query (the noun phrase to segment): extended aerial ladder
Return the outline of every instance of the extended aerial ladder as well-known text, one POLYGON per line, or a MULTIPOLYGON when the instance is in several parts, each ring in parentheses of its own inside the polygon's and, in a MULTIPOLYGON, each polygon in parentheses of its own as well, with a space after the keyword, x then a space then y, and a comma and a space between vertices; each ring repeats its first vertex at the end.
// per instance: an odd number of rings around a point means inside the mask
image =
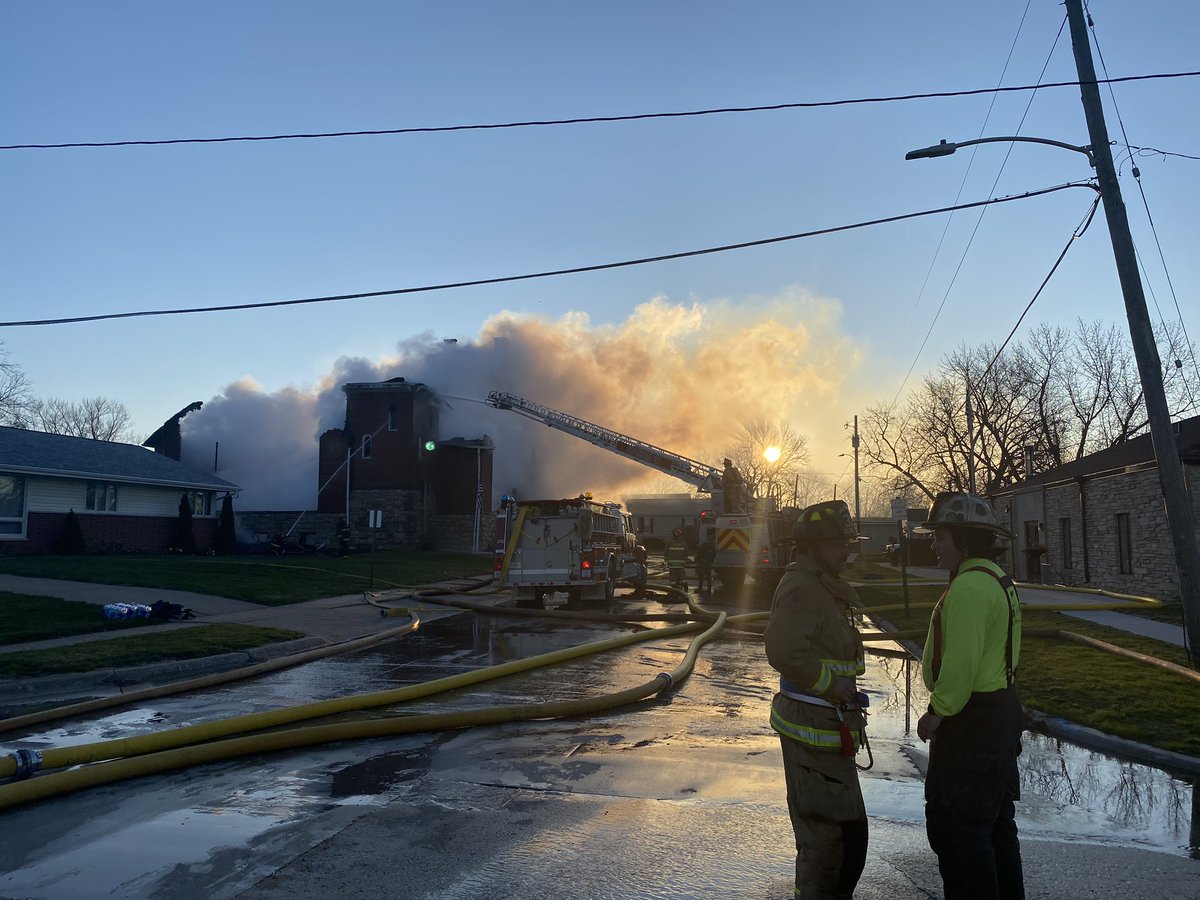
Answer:
POLYGON ((560 430, 600 447, 687 482, 701 491, 719 496, 725 489, 722 470, 716 468, 582 419, 508 393, 494 391, 489 393, 485 402, 494 408, 513 411, 553 428, 560 430))
POLYGON ((727 459, 723 470, 524 398, 498 391, 488 393, 485 403, 495 408, 514 412, 668 475, 676 477, 713 496, 714 510, 702 513, 714 527, 716 550, 715 573, 724 584, 738 586, 751 573, 760 584, 771 586, 779 580, 790 554, 792 531, 791 520, 779 514, 771 500, 755 500, 750 498, 740 472, 727 459))

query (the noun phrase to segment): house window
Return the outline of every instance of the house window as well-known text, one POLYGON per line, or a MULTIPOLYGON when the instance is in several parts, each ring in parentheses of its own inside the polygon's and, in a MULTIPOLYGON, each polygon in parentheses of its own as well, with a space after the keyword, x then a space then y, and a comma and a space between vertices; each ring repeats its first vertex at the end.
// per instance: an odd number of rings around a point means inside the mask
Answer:
POLYGON ((397 416, 395 408, 393 407, 388 409, 387 429, 390 433, 396 431, 398 427, 397 422, 397 416))
POLYGON ((117 511, 118 489, 116 484, 101 482, 87 482, 85 508, 90 511, 117 511))
POLYGON ((212 492, 192 491, 188 493, 189 502, 193 516, 210 516, 212 511, 212 492))
POLYGON ((1119 564, 1119 572, 1123 574, 1132 574, 1132 564, 1131 530, 1129 513, 1116 514, 1117 552, 1119 564))
POLYGON ((372 440, 370 435, 364 435, 362 439, 361 450, 361 457, 364 459, 371 459, 372 440))
POLYGON ((1059 537, 1062 557, 1062 567, 1065 569, 1073 569, 1073 549, 1071 537, 1071 521, 1069 517, 1064 517, 1059 519, 1060 539, 1059 537))
POLYGON ((0 473, 0 539, 6 538, 23 537, 25 533, 25 479, 21 476, 4 474, 0 473))

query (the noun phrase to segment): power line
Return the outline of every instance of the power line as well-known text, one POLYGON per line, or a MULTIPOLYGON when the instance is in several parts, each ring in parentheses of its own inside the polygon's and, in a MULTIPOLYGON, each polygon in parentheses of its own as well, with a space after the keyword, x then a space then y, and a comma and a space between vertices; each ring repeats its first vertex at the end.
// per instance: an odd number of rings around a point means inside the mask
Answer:
MULTIPOLYGON (((1045 84, 944 91, 821 101, 806 101, 753 106, 710 108, 697 110, 491 123, 332 132, 275 134, 206 138, 185 138, 0 145, 0 150, 91 148, 201 144, 374 136, 504 129, 604 123, 665 118, 681 118, 725 114, 834 107, 1029 91, 1052 88, 1080 87, 1081 81, 1065 81, 1045 84)), ((1200 76, 1200 70, 1099 79, 1095 84, 1105 84, 1181 78, 1200 76)))
POLYGON ((1075 241, 1082 237, 1091 224, 1102 199, 1098 190, 1097 195, 1080 226, 1075 230, 1037 290, 1023 311, 1008 335, 980 376, 978 380, 982 381, 987 375, 1017 331, 1025 317, 1039 297, 1055 273, 1075 241))
MULTIPOLYGON (((954 218, 952 213, 947 219, 918 293, 910 315, 915 313, 922 300, 954 218)), ((1002 85, 1020 37, 1032 0, 1028 0, 1000 75, 998 87, 1002 85)), ((975 160, 978 149, 978 144, 972 150, 953 202, 958 202, 965 187, 975 160)), ((979 132, 978 137, 982 137, 995 106, 997 95, 993 95, 979 132)), ((902 391, 908 376, 900 387, 902 391)))
MULTIPOLYGON (((1131 170, 1138 187, 1163 270, 1175 307, 1177 316, 1194 369, 1200 378, 1200 368, 1197 364, 1195 353, 1178 301, 1175 290, 1142 183, 1139 169, 1135 164, 1131 170)), ((1115 94, 1110 83, 1109 90, 1127 152, 1132 160, 1134 148, 1130 145, 1124 122, 1119 110, 1115 94)), ((1099 43, 1097 34, 1089 12, 1087 20, 1102 68, 1107 77, 1107 67, 1099 43)), ((1151 295, 1159 315, 1165 338, 1167 337, 1167 327, 1155 294, 1151 289, 1151 295)), ((1185 378, 1184 383, 1187 388, 1191 406, 1195 407, 1195 399, 1190 386, 1185 378)))
MULTIPOLYGON (((987 207, 980 209, 979 214, 966 245, 963 249, 961 256, 923 340, 914 357, 913 361, 893 399, 893 404, 899 398, 924 350, 955 284, 987 212, 987 207)), ((1039 76, 1039 85, 1049 65, 1067 21, 1065 15, 1039 76)), ((989 192, 995 191, 1013 151, 1013 144, 1009 144, 989 192)), ((1015 133, 1019 135, 1031 108, 1035 96, 1031 94, 1015 133)), ((978 146, 973 148, 968 168, 973 163, 978 146)))
MULTIPOLYGON (((1146 156, 1155 155, 1159 155, 1165 157, 1174 157, 1193 160, 1200 160, 1200 155, 1194 155, 1160 150, 1156 148, 1126 144, 1127 151, 1138 151, 1138 155, 1146 156)), ((1133 154, 1129 153, 1131 159, 1133 154)))
POLYGON ((118 319, 280 307, 410 294, 507 283, 635 266, 762 246, 896 222, 958 210, 968 209, 1040 196, 1076 187, 1094 187, 1089 181, 1072 182, 1012 195, 957 205, 885 217, 856 223, 762 239, 642 258, 516 275, 378 291, 275 301, 173 309, 162 309, 44 319, 0 322, 0 327, 15 327, 70 324, 118 319))

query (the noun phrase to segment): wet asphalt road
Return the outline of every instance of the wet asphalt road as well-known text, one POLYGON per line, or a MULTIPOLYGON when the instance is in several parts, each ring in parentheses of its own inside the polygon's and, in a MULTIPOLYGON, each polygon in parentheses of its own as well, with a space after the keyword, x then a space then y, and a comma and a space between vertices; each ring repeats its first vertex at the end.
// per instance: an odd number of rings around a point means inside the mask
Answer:
MULTIPOLYGON (((269 754, 123 782, 0 813, 0 898, 346 898, 604 897, 790 897, 793 852, 779 765, 778 739, 766 724, 774 680, 757 640, 722 639, 703 648, 693 676, 660 698, 584 720, 549 720, 330 745, 303 752, 269 754)), ((1030 736, 1023 762, 1024 801, 1019 807, 1030 897, 1199 897, 1200 864, 1184 852, 1194 803, 1192 787, 1153 769, 1124 764, 1047 738, 1030 736)), ((462 614, 431 621, 414 634, 360 652, 192 696, 165 698, 32 733, 0 736, 3 750, 57 746, 142 733, 280 706, 405 685, 610 636, 615 628, 462 614)), ((915 663, 872 655, 864 687, 871 694, 874 767, 862 777, 872 824, 872 850, 858 897, 940 897, 938 876, 924 840, 921 795, 925 749, 910 731, 927 701, 915 663)), ((405 712, 437 711, 593 695, 642 683, 677 665, 688 639, 673 637, 408 704, 405 712)), ((369 710, 343 718, 389 715, 389 710, 369 710)))

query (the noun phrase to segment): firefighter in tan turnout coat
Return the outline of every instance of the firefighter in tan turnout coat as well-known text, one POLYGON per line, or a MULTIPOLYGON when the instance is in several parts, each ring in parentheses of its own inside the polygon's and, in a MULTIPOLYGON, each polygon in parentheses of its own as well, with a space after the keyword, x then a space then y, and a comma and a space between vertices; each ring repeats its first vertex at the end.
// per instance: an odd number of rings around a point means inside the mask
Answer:
POLYGON ((771 726, 780 734, 789 809, 796 844, 795 895, 806 899, 851 897, 866 862, 868 824, 854 756, 865 740, 865 696, 858 692, 856 678, 865 672, 863 645, 849 614, 857 599, 853 588, 839 577, 860 540, 844 501, 827 501, 805 508, 793 528, 799 556, 789 565, 775 593, 764 639, 769 664, 781 673, 780 688, 772 703, 771 726))

